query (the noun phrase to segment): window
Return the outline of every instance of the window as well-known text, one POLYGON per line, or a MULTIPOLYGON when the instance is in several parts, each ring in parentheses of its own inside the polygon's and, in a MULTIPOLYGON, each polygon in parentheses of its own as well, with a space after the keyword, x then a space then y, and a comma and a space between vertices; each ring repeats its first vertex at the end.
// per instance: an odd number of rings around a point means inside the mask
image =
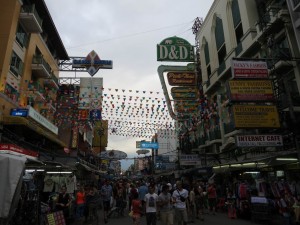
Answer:
POLYGON ((16 36, 16 40, 20 45, 22 47, 27 47, 28 42, 29 38, 28 34, 24 31, 23 27, 19 24, 17 30, 16 36))
POLYGON ((208 45, 206 42, 204 49, 205 58, 206 62, 207 74, 209 78, 211 75, 210 61, 209 50, 208 45))
POLYGON ((225 66, 224 62, 225 58, 227 53, 226 54, 226 49, 224 33, 222 20, 218 17, 216 17, 216 18, 215 37, 217 50, 218 54, 219 66, 224 64, 225 66))
POLYGON ((12 55, 10 66, 10 70, 13 74, 17 76, 21 76, 23 71, 23 63, 19 56, 18 56, 13 50, 12 55))
POLYGON ((235 33, 237 44, 239 44, 243 35, 243 29, 242 25, 240 12, 238 2, 237 0, 233 0, 232 5, 232 16, 234 25, 235 33))

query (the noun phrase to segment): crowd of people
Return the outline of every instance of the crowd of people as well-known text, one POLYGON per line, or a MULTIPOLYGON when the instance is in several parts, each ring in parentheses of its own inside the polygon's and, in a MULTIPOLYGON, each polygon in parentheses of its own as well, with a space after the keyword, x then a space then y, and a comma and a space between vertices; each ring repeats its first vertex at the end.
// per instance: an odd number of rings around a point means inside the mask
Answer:
MULTIPOLYGON (((206 214, 216 215, 217 206, 220 204, 220 197, 214 182, 204 182, 200 180, 189 183, 180 181, 170 182, 163 181, 159 182, 154 182, 154 180, 139 180, 135 181, 123 180, 103 180, 99 186, 91 185, 78 185, 77 191, 75 195, 75 214, 77 219, 81 218, 87 221, 92 218, 95 214, 99 214, 101 208, 103 212, 104 224, 108 223, 110 217, 114 215, 121 216, 125 216, 129 215, 132 219, 134 225, 141 225, 141 217, 145 217, 147 225, 156 225, 158 219, 164 225, 185 225, 188 223, 194 223, 198 220, 203 222, 206 214)), ((250 203, 245 199, 250 199, 247 194, 248 190, 243 182, 234 191, 228 190, 224 203, 230 219, 238 218, 236 209, 240 206, 239 212, 242 217, 243 212, 250 216, 250 203), (247 203, 248 207, 241 207, 247 203)), ((57 209, 63 210, 66 217, 68 217, 68 209, 72 199, 63 187, 56 203, 57 209)), ((292 204, 290 208, 295 211, 296 221, 299 222, 299 206, 297 200, 297 204, 292 204)), ((280 207, 280 211, 286 212, 284 207, 280 207)), ((290 202, 286 201, 280 200, 280 202, 290 202)))
POLYGON ((156 225, 158 218, 164 225, 173 225, 175 220, 180 225, 184 225, 189 222, 193 222, 197 219, 204 221, 204 209, 209 208, 212 214, 215 214, 216 204, 216 190, 213 184, 206 185, 202 182, 194 182, 191 186, 187 187, 180 181, 172 183, 166 182, 158 182, 142 180, 135 181, 121 180, 113 181, 107 180, 103 180, 99 186, 93 185, 77 185, 77 190, 75 194, 75 199, 67 193, 65 187, 61 187, 61 192, 56 203, 56 208, 63 211, 66 218, 68 218, 70 213, 70 204, 75 203, 74 213, 76 218, 86 221, 93 218, 94 214, 101 212, 97 209, 102 209, 103 213, 104 223, 108 223, 109 218, 113 215, 122 216, 131 215, 134 225, 139 225, 142 216, 145 216, 148 225, 156 225))

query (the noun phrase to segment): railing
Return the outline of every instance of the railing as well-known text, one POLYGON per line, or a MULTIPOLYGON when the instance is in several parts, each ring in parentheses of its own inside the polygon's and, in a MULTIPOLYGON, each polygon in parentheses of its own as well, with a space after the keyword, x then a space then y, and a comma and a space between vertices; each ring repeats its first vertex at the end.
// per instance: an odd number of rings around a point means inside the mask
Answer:
POLYGON ((10 70, 13 74, 17 76, 21 76, 23 71, 23 63, 21 62, 19 62, 18 67, 14 65, 10 65, 10 70))
POLYGON ((22 47, 27 47, 29 40, 29 36, 25 33, 17 33, 16 35, 16 39, 17 41, 21 46, 22 47))
POLYGON ((33 83, 29 83, 28 86, 28 91, 36 91, 42 94, 46 93, 45 92, 44 88, 41 86, 39 82, 31 82, 33 83))
POLYGON ((46 69, 49 74, 51 74, 51 68, 49 64, 45 61, 42 55, 34 55, 32 60, 32 64, 39 64, 43 65, 45 69, 46 69))
POLYGON ((33 5, 26 5, 22 6, 21 13, 25 13, 32 14, 34 15, 39 25, 42 26, 42 23, 43 21, 38 14, 35 8, 35 7, 34 3, 33 5))
POLYGON ((242 43, 243 42, 239 42, 236 48, 235 49, 235 53, 237 57, 243 50, 242 43))
POLYGON ((55 82, 58 87, 59 85, 59 81, 57 77, 55 76, 53 72, 49 75, 51 75, 51 80, 52 78, 53 82, 55 82))
POLYGON ((220 74, 226 69, 226 65, 224 61, 219 65, 218 70, 218 75, 222 75, 220 74))

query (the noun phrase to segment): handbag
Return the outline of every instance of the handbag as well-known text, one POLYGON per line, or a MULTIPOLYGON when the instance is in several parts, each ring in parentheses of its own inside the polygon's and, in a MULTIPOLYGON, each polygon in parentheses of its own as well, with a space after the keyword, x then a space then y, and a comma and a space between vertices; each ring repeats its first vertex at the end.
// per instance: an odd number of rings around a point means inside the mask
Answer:
POLYGON ((133 211, 131 210, 128 215, 130 216, 128 217, 133 217, 133 211))

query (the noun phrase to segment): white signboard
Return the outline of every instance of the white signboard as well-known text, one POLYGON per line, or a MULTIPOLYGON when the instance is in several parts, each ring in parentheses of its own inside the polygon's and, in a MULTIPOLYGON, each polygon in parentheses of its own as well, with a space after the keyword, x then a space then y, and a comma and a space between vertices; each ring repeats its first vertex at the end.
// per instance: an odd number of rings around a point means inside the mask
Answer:
POLYGON ((192 155, 187 154, 185 155, 181 155, 180 158, 180 165, 197 165, 201 164, 201 162, 199 156, 196 154, 190 154, 192 155))
POLYGON ((281 135, 274 135, 270 134, 268 135, 237 135, 236 138, 236 143, 238 147, 261 147, 276 146, 283 146, 283 140, 281 135))
POLYGON ((39 113, 33 108, 30 106, 28 106, 28 116, 35 120, 37 122, 51 131, 55 134, 58 135, 58 127, 53 124, 39 113))

